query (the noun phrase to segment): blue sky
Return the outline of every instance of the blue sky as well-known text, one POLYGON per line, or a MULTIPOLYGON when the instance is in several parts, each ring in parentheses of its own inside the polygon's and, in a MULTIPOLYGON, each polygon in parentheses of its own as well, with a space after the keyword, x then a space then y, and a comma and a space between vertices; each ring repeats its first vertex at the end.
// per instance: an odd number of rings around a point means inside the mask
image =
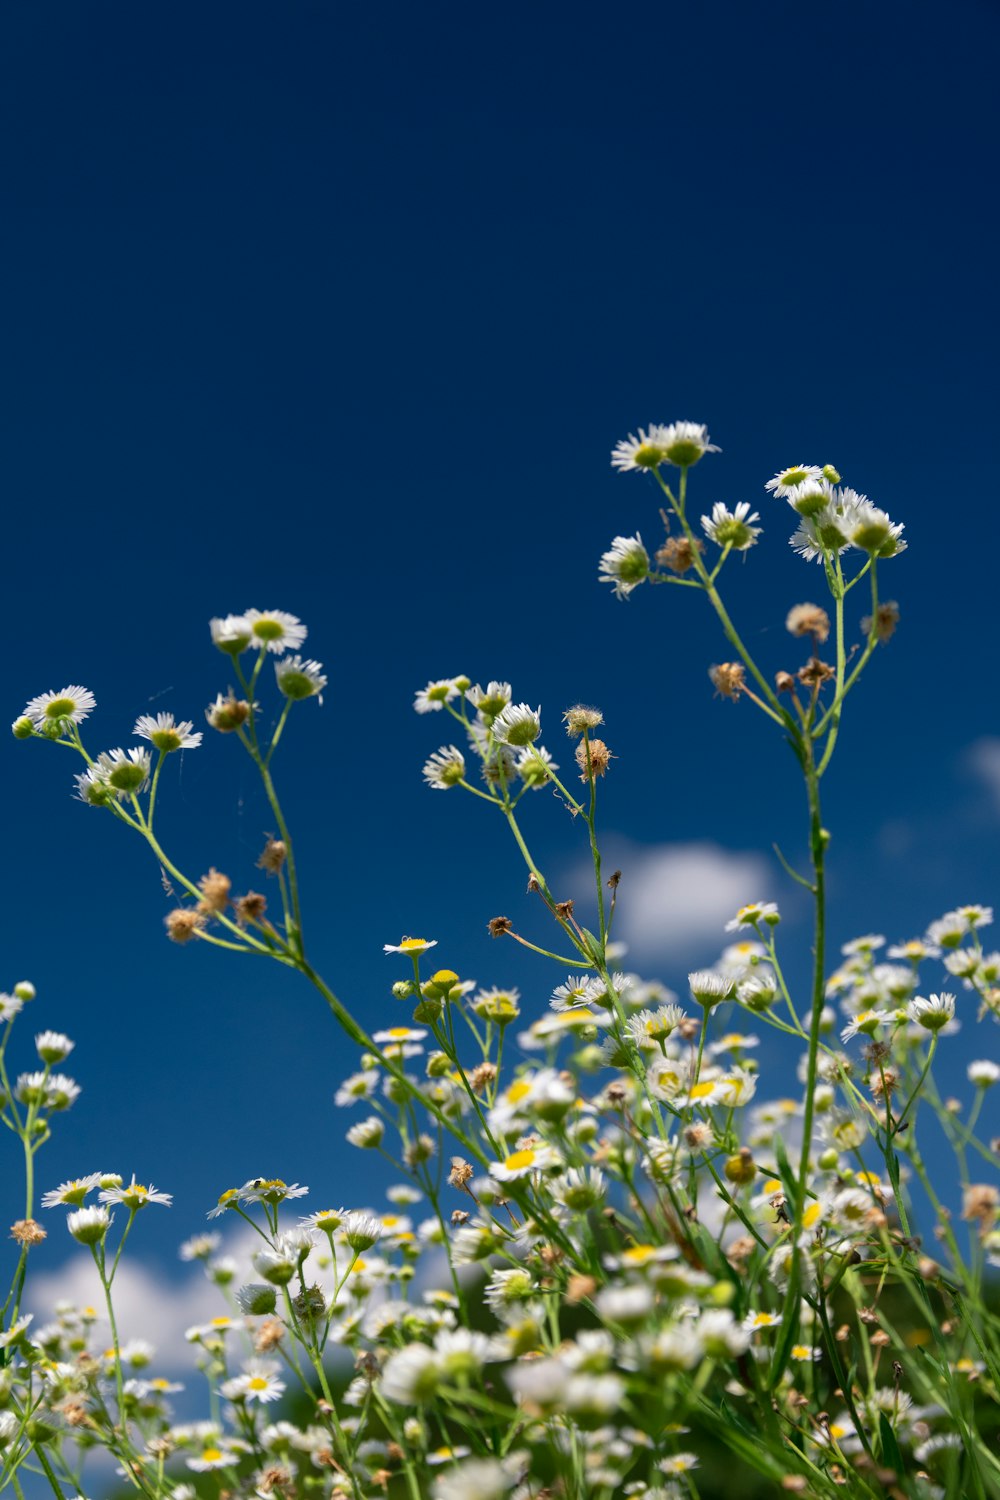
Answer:
MULTIPOLYGON (((798 661, 782 626, 789 605, 815 596, 820 576, 789 552, 790 511, 762 490, 780 465, 828 461, 905 525, 910 550, 883 570, 904 622, 854 699, 826 790, 835 942, 871 929, 906 938, 958 901, 996 901, 1000 734, 992 675, 996 314, 993 73, 1000 19, 988 4, 920 5, 617 7, 612 11, 322 6, 84 7, 9 8, 0 20, 5 223, 3 400, 9 713, 40 691, 82 681, 98 695, 94 748, 126 742, 135 714, 167 708, 195 720, 228 677, 206 634, 208 617, 253 605, 298 613, 332 681, 324 704, 298 710, 278 767, 300 848, 312 958, 370 1027, 401 1019, 387 989, 399 971, 380 949, 407 931, 437 937, 441 960, 484 983, 521 983, 529 1012, 543 1009, 552 976, 484 935, 498 911, 533 924, 518 853, 472 800, 427 792, 419 768, 447 733, 409 709, 414 689, 439 674, 502 677, 545 712, 554 749, 560 709, 580 699, 601 704, 615 761, 602 820, 638 869, 668 843, 744 857, 784 905, 791 972, 807 971, 809 925, 768 850, 804 857, 804 806, 791 755, 747 708, 713 700, 705 669, 724 653, 714 622, 684 590, 642 590, 625 606, 596 581, 598 558, 616 532, 659 532, 652 486, 609 468, 612 443, 642 422, 704 420, 722 449, 692 476, 698 508, 749 498, 762 512, 763 542, 728 578, 727 597, 769 671, 798 661)), ((84 1095, 42 1160, 43 1186, 96 1167, 136 1173, 176 1193, 176 1208, 145 1227, 147 1247, 166 1264, 222 1188, 262 1171, 313 1183, 323 1200, 371 1197, 363 1162, 346 1155, 332 1091, 355 1057, 307 986, 276 968, 166 944, 157 869, 125 831, 73 800, 64 753, 11 741, 2 749, 7 806, 5 985, 28 975, 41 993, 31 1020, 70 1031, 84 1095)), ((166 781, 160 815, 171 851, 194 874, 215 863, 245 887, 269 817, 235 745, 214 735, 166 781)), ((569 892, 578 880, 579 834, 543 794, 528 809, 537 854, 569 892)), ((642 955, 644 970, 679 985, 691 962, 713 960, 722 935, 642 955)), ((968 1030, 956 1044, 955 1083, 969 1055, 991 1055, 996 1033, 968 1030)), ((55 1268, 67 1248, 55 1233, 37 1260, 55 1268)))

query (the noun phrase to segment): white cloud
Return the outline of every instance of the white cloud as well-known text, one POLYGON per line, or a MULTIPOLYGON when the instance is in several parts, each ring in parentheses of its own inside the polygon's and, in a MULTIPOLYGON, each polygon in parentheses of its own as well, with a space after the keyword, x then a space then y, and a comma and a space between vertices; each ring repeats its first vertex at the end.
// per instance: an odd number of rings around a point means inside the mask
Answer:
MULTIPOLYGON (((113 1305, 121 1342, 134 1338, 146 1339, 157 1348, 156 1372, 191 1372, 194 1364, 192 1348, 184 1338, 185 1329, 228 1310, 219 1290, 208 1281, 200 1264, 186 1269, 182 1278, 174 1280, 127 1253, 120 1263, 113 1286, 113 1305)), ((104 1296, 91 1255, 83 1253, 66 1261, 58 1270, 34 1275, 29 1279, 29 1305, 38 1326, 52 1319, 56 1303, 65 1300, 77 1306, 92 1306, 103 1314, 104 1296)), ((101 1319, 109 1342, 106 1320, 101 1319)))
POLYGON ((972 743, 965 752, 965 763, 989 794, 996 810, 1000 813, 1000 737, 983 737, 972 743))
POLYGON ((711 842, 649 846, 623 844, 612 848, 612 856, 623 872, 616 914, 614 935, 627 943, 632 962, 715 956, 704 951, 722 947, 724 925, 743 903, 771 898, 771 872, 768 860, 756 853, 731 851, 711 842))

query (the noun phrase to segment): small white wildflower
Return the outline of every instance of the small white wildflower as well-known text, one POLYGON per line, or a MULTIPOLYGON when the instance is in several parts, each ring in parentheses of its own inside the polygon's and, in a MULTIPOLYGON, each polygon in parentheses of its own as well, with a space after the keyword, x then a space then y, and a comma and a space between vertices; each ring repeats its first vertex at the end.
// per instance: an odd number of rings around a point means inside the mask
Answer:
POLYGON ((929 999, 917 997, 907 1005, 906 1012, 909 1019, 930 1031, 937 1032, 954 1019, 955 1009, 955 997, 943 991, 941 994, 932 994, 929 999))
POLYGON ((101 1241, 109 1230, 113 1219, 105 1206, 94 1206, 79 1209, 67 1216, 67 1228, 73 1237, 82 1244, 92 1245, 101 1241))
POLYGON ((73 1049, 75 1044, 68 1036, 51 1030, 46 1030, 36 1035, 35 1040, 36 1049, 41 1060, 51 1065, 63 1061, 73 1049))
POLYGON ((183 749, 195 748, 201 745, 203 738, 202 732, 193 732, 193 723, 189 721, 176 722, 173 713, 161 712, 155 716, 145 715, 137 717, 133 731, 134 735, 148 740, 157 748, 164 752, 171 752, 183 749))
POLYGON ((323 673, 322 664, 314 660, 305 660, 296 654, 281 659, 275 663, 275 676, 278 689, 284 696, 293 701, 301 701, 317 695, 322 704, 322 691, 327 685, 328 679, 323 673))
POLYGON ((461 751, 453 745, 446 745, 430 755, 423 767, 423 778, 433 789, 449 789, 464 780, 466 767, 464 757, 461 751))
POLYGON ((603 553, 600 561, 599 582, 611 583, 618 599, 627 599, 630 593, 648 577, 650 565, 649 556, 638 531, 634 537, 616 536, 609 550, 603 553))
POLYGON ((96 700, 90 691, 80 685, 70 685, 58 692, 49 691, 31 699, 25 707, 23 716, 31 720, 36 730, 42 732, 63 731, 68 724, 80 724, 96 707, 96 700))
POLYGON ((1000 1066, 990 1060, 975 1060, 968 1065, 967 1074, 969 1081, 984 1089, 990 1087, 1000 1079, 1000 1066))
POLYGON ((737 551, 745 551, 755 544, 763 528, 751 524, 759 519, 759 512, 751 512, 749 502, 739 502, 731 512, 723 502, 717 502, 713 507, 711 516, 701 516, 702 527, 709 539, 722 548, 728 547, 737 551))
POLYGON ((221 618, 217 617, 210 620, 210 630, 213 644, 227 655, 235 656, 240 654, 249 647, 253 638, 253 624, 246 615, 230 615, 221 618))
POLYGON ((458 691, 454 679, 443 679, 429 682, 426 687, 416 693, 413 706, 416 712, 423 714, 429 712, 442 710, 446 702, 456 695, 458 691))
POLYGON ((277 654, 288 651, 295 652, 301 647, 308 633, 307 628, 296 616, 280 610, 261 611, 252 608, 244 613, 251 626, 251 644, 258 650, 266 650, 277 654))
POLYGON ((529 705, 523 703, 516 705, 512 703, 505 706, 493 721, 492 730, 495 740, 515 748, 523 747, 533 743, 541 733, 540 708, 532 710, 529 705))

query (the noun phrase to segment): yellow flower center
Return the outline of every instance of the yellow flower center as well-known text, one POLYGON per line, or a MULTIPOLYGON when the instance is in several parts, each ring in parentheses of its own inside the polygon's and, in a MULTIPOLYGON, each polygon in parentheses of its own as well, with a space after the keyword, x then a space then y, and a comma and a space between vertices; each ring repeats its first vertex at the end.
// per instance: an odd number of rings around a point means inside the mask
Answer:
POLYGON ((525 1149, 513 1153, 505 1159, 504 1165, 508 1170, 515 1171, 529 1166, 535 1161, 536 1153, 533 1149, 525 1149))

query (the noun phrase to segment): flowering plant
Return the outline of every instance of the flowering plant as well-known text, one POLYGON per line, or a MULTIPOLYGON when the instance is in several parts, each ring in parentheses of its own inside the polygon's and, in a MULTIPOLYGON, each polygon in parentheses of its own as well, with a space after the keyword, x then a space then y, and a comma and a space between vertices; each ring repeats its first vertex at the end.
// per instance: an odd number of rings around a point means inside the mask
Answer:
POLYGON ((251 610, 211 621, 212 638, 239 683, 208 707, 208 726, 240 744, 259 774, 276 826, 257 862, 278 895, 235 891, 226 873, 188 874, 163 845, 156 800, 168 757, 199 746, 203 733, 165 713, 136 720, 137 746, 90 753, 82 729, 96 701, 79 685, 34 697, 12 727, 17 738, 47 740, 82 757, 77 795, 145 841, 180 900, 166 918, 168 938, 266 957, 304 975, 360 1050, 335 1102, 366 1112, 346 1133, 351 1146, 387 1158, 398 1178, 384 1213, 365 1205, 296 1214, 305 1187, 258 1177, 223 1192, 209 1217, 244 1223, 256 1248, 244 1281, 213 1230, 186 1241, 184 1258, 203 1261, 228 1310, 187 1332, 212 1391, 208 1418, 177 1423, 166 1400, 176 1385, 143 1373, 152 1351, 117 1337, 113 1282, 136 1217, 170 1196, 113 1174, 91 1173, 45 1192, 42 1209, 68 1208, 67 1231, 94 1256, 112 1342, 104 1355, 93 1348, 94 1310, 65 1307, 41 1330, 21 1310, 30 1250, 46 1233, 35 1217, 35 1156, 79 1091, 60 1069, 74 1043, 54 1030, 36 1035, 38 1068, 11 1079, 7 1059, 16 1019, 35 994, 27 982, 0 998, 0 1117, 22 1144, 26 1173, 25 1215, 12 1226, 19 1253, 0 1322, 0 1485, 41 1473, 60 1500, 81 1491, 88 1452, 107 1448, 127 1486, 152 1500, 198 1494, 465 1499, 696 1495, 705 1475, 728 1494, 999 1496, 1000 1339, 985 1272, 1000 1261, 1000 1194, 969 1174, 972 1157, 995 1167, 996 1149, 975 1134, 981 1106, 1000 1069, 990 1058, 969 1063, 970 1104, 941 1100, 932 1073, 937 1048, 956 1028, 956 988, 981 1020, 1000 1015, 1000 954, 983 951, 990 908, 964 905, 881 955, 884 937, 862 936, 829 961, 822 789, 852 689, 897 625, 898 607, 880 597, 879 568, 904 550, 903 529, 828 466, 790 466, 765 486, 796 513, 792 547, 817 567, 829 604, 796 603, 786 626, 806 647, 802 666, 769 676, 746 648, 719 592, 729 558, 759 544, 759 513, 718 503, 693 525, 688 492, 693 468, 715 448, 699 423, 644 428, 614 448, 613 466, 655 483, 666 535, 651 559, 639 533, 614 538, 599 571, 621 600, 645 582, 700 592, 714 612, 731 654, 709 671, 717 694, 757 711, 790 745, 805 787, 811 869, 784 868, 814 902, 814 973, 805 995, 786 981, 777 904, 749 899, 727 926, 732 940, 714 966, 690 973, 686 1000, 618 966, 613 930, 622 874, 604 866, 597 821, 600 786, 613 764, 599 709, 576 704, 561 715, 575 766, 568 776, 540 741, 543 715, 503 682, 444 677, 416 693, 416 712, 449 716, 454 740, 429 753, 423 773, 430 789, 465 792, 505 822, 523 857, 540 924, 530 937, 499 915, 488 930, 559 966, 546 1015, 523 1024, 517 990, 479 987, 430 957, 437 941, 406 936, 385 951, 404 965, 391 994, 410 1009, 405 1021, 369 1033, 308 960, 294 847, 272 772, 292 709, 326 687, 322 665, 300 655, 307 627, 286 612, 251 610), (523 809, 541 789, 571 812, 593 860, 590 926, 579 894, 563 899, 532 854, 523 809), (955 1153, 967 1236, 956 1227, 920 1151, 918 1124, 933 1113, 955 1153), (796 1096, 765 1100, 756 1029, 790 1037, 801 1053, 796 1096), (915 1234, 913 1184, 920 1186, 943 1248, 932 1260, 915 1234), (865 579, 870 599, 858 647, 849 648, 851 592, 865 579), (261 707, 272 659, 278 712, 261 707))

